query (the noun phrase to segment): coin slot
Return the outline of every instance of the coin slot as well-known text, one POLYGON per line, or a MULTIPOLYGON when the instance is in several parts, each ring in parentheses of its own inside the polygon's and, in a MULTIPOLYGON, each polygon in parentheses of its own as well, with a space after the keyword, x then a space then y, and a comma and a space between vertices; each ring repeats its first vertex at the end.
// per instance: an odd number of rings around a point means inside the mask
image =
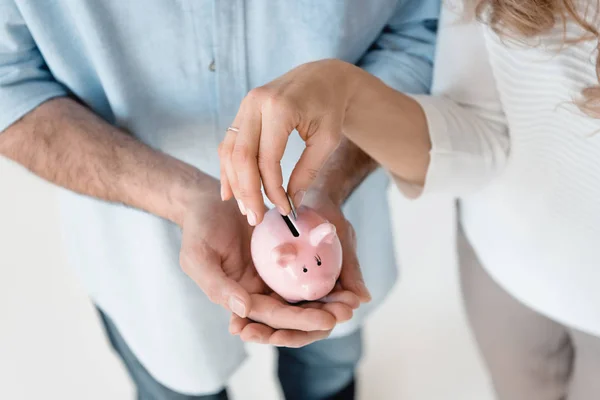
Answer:
POLYGON ((299 237, 299 232, 297 229, 289 216, 283 216, 282 214, 282 217, 294 237, 299 237))

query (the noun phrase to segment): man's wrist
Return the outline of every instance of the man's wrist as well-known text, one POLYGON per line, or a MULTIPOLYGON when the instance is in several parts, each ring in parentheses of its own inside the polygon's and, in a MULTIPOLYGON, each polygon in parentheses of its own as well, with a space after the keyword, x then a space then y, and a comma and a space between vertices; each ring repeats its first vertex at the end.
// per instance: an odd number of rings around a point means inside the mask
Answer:
POLYGON ((345 193, 342 193, 342 189, 337 185, 327 185, 327 183, 323 182, 311 186, 308 192, 306 197, 311 197, 325 199, 330 202, 336 206, 341 207, 345 202, 348 197, 345 193))
POLYGON ((167 211, 165 217, 181 227, 183 223, 185 216, 191 208, 195 207, 206 198, 219 196, 219 184, 216 179, 190 166, 188 171, 183 172, 173 183, 169 191, 168 198, 169 202, 166 206, 169 211, 167 211))
POLYGON ((318 179, 314 182, 309 191, 314 194, 326 198, 334 204, 341 207, 355 190, 379 165, 370 157, 348 140, 344 139, 334 154, 326 165, 321 171, 318 179))

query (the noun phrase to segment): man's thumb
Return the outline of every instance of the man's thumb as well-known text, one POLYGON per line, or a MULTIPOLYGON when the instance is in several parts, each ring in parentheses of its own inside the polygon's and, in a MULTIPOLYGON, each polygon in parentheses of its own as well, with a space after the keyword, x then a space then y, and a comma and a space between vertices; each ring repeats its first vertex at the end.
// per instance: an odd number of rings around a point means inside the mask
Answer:
POLYGON ((243 318, 247 317, 250 311, 251 305, 251 299, 249 293, 237 282, 226 276, 222 268, 220 257, 212 249, 206 248, 199 248, 192 255, 187 252, 182 252, 180 259, 181 266, 185 273, 192 278, 212 302, 221 305, 228 310, 243 318))

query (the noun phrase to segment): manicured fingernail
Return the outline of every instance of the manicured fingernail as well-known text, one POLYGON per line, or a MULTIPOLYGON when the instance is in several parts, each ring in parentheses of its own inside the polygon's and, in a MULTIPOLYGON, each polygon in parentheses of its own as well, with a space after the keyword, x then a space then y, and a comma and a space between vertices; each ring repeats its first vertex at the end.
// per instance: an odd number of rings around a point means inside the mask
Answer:
POLYGON ((225 190, 223 186, 221 185, 220 191, 220 195, 223 202, 225 199, 225 190))
POLYGON ((229 306, 231 311, 237 315, 242 318, 246 318, 246 307, 243 301, 237 297, 232 295, 229 299, 229 306))
POLYGON ((303 190, 296 192, 296 194, 294 196, 294 204, 296 207, 300 207, 304 197, 306 193, 304 190, 303 190))
POLYGON ((279 213, 283 216, 286 216, 287 214, 283 208, 279 206, 278 205, 277 209, 279 213))
POLYGON ((260 343, 262 342, 259 336, 252 336, 247 340, 250 342, 256 343, 260 343))
POLYGON ((243 215, 246 215, 247 211, 242 201, 241 200, 237 200, 238 206, 240 210, 243 215))
POLYGON ((257 217, 255 213, 252 210, 248 209, 247 212, 247 218, 248 222, 251 226, 255 226, 257 222, 257 217))

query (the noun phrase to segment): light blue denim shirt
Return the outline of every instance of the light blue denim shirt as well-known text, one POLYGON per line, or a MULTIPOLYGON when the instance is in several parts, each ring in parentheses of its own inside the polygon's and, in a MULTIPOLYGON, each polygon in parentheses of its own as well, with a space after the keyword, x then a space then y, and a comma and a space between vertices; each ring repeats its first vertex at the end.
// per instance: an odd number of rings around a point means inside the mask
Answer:
MULTIPOLYGON (((74 95, 107 121, 126 129, 142 141, 218 177, 219 167, 216 149, 247 91, 271 80, 304 62, 335 57, 360 65, 396 89, 411 93, 427 93, 431 78, 439 0, 105 0, 0 0, 0 131, 50 97, 74 95)), ((178 267, 180 232, 176 226, 146 213, 84 197, 62 190, 59 194, 67 255, 94 301, 111 316, 140 362, 162 383, 180 392, 207 393, 220 389, 245 356, 240 340, 227 334, 229 315, 208 301, 203 293, 178 267)), ((353 320, 337 327, 333 335, 344 335, 356 329, 365 315, 384 299, 397 278, 386 193, 388 178, 381 170, 367 179, 348 201, 344 211, 357 230, 359 259, 375 300, 359 310, 353 320)), ((291 141, 282 165, 287 177, 304 146, 297 137, 291 141)))

